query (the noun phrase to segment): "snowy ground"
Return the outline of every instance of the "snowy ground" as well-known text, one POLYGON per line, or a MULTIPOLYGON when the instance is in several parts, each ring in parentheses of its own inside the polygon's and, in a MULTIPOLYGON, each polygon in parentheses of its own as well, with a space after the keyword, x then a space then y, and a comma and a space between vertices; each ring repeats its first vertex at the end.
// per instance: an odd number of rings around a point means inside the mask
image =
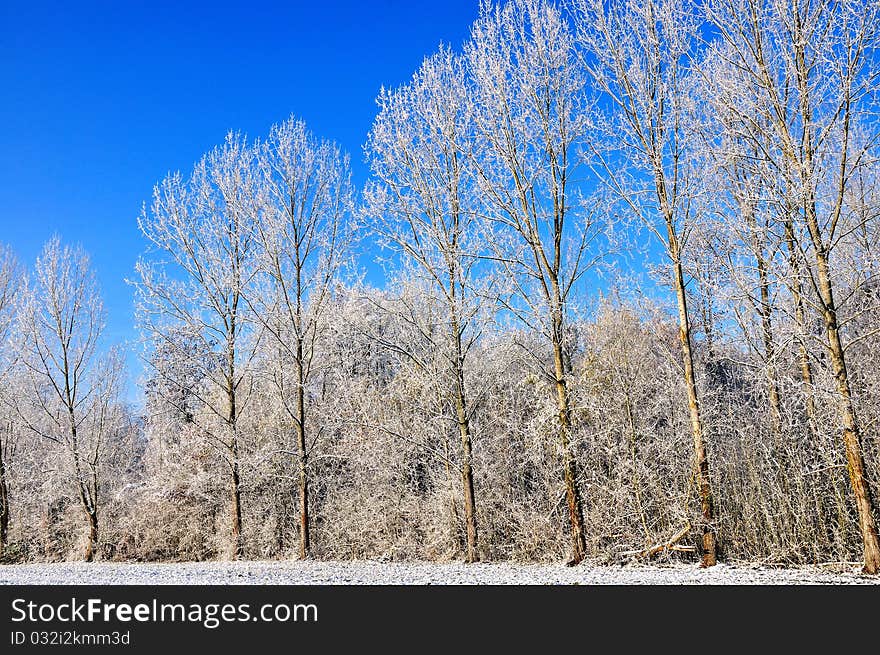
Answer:
POLYGON ((467 565, 461 564, 354 562, 254 562, 166 563, 162 564, 82 563, 34 564, 0 566, 0 584, 139 584, 143 585, 170 584, 417 584, 510 584, 529 585, 564 584, 880 584, 880 576, 860 575, 856 566, 844 566, 836 572, 810 567, 784 569, 722 564, 707 570, 689 564, 644 566, 581 566, 570 568, 560 565, 539 565, 504 563, 467 565))

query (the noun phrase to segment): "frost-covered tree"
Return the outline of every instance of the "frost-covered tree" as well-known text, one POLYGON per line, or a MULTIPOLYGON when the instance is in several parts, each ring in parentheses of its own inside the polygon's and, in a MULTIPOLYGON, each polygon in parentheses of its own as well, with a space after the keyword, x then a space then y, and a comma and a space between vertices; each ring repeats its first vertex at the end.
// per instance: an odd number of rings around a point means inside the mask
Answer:
POLYGON ((485 202, 497 260, 514 290, 505 308, 546 339, 551 351, 551 364, 546 374, 551 381, 557 412, 556 438, 562 464, 571 535, 571 563, 580 562, 586 554, 580 476, 572 442, 571 357, 570 310, 575 287, 596 260, 595 239, 597 232, 594 212, 576 204, 578 148, 585 145, 590 111, 585 92, 586 79, 576 59, 574 35, 558 7, 542 0, 515 0, 501 5, 485 4, 464 48, 470 79, 471 108, 475 145, 471 160, 485 202))
POLYGON ((773 168, 782 181, 779 202, 791 213, 787 236, 802 264, 803 275, 812 293, 804 299, 821 318, 824 329, 822 345, 833 372, 841 436, 864 547, 865 572, 880 573, 880 542, 870 485, 867 478, 863 450, 863 430, 858 420, 849 371, 845 299, 847 280, 839 258, 849 236, 863 228, 876 229, 873 215, 853 212, 848 200, 866 161, 873 157, 880 132, 876 118, 876 95, 878 75, 876 55, 880 37, 880 7, 875 2, 823 0, 720 0, 707 3, 708 16, 727 48, 716 50, 738 72, 727 84, 744 86, 757 100, 743 107, 733 102, 727 108, 741 123, 765 125, 765 129, 750 132, 750 143, 773 168))
POLYGON ((683 377, 686 389, 694 451, 696 477, 702 516, 703 566, 716 564, 716 513, 710 475, 706 433, 694 365, 694 322, 689 305, 685 264, 689 238, 699 220, 701 186, 692 166, 696 135, 688 77, 690 61, 699 46, 700 17, 692 0, 625 0, 610 3, 599 0, 576 0, 573 5, 583 63, 609 114, 602 122, 605 132, 605 146, 597 148, 605 183, 623 204, 626 212, 638 217, 660 243, 668 263, 668 278, 676 298, 683 377))
POLYGON ((100 342, 106 318, 96 280, 88 257, 81 249, 63 245, 57 237, 48 242, 37 260, 33 277, 20 316, 20 329, 22 336, 22 363, 29 376, 29 395, 20 400, 25 406, 19 416, 29 416, 26 426, 41 437, 60 446, 65 467, 63 478, 69 482, 88 522, 88 534, 83 555, 86 561, 93 560, 98 545, 102 482, 101 476, 108 443, 119 426, 118 399, 122 369, 119 357, 112 353, 102 356, 100 342))
POLYGON ((12 251, 0 243, 0 400, 0 458, 0 558, 2 558, 8 542, 8 532, 10 517, 9 475, 10 459, 13 452, 14 433, 13 428, 14 424, 9 411, 9 404, 14 402, 11 392, 13 370, 18 358, 15 349, 14 335, 17 306, 17 296, 20 290, 22 272, 12 251))
MULTIPOLYGON (((155 187, 152 204, 144 209, 137 223, 152 249, 137 265, 139 279, 134 282, 138 298, 138 321, 148 345, 163 348, 166 353, 198 368, 205 385, 198 391, 201 410, 194 418, 200 435, 220 454, 227 469, 230 499, 229 515, 233 557, 240 558, 244 553, 241 500, 241 415, 247 403, 251 382, 249 365, 253 358, 258 334, 252 312, 244 298, 256 274, 253 222, 257 212, 258 188, 252 150, 241 136, 230 133, 224 143, 202 158, 188 177, 174 172, 155 187), (199 342, 193 349, 192 338, 199 342)), ((179 389, 186 381, 163 377, 164 388, 179 389)), ((175 368, 163 368, 152 371, 161 376, 173 372, 175 368)))
POLYGON ((457 467, 461 478, 467 542, 466 561, 473 562, 479 558, 477 516, 472 467, 472 417, 475 407, 464 373, 479 331, 478 314, 485 304, 489 282, 484 259, 486 252, 480 220, 480 193, 469 154, 472 146, 472 120, 463 60, 446 47, 425 60, 408 84, 394 90, 383 90, 378 99, 379 109, 366 147, 373 178, 365 193, 366 207, 379 240, 394 251, 405 276, 423 280, 427 294, 437 295, 444 310, 435 346, 444 363, 440 385, 445 388, 440 409, 457 427, 460 449, 457 467))
POLYGON ((254 315, 272 342, 266 347, 278 350, 278 365, 270 376, 289 428, 281 425, 281 432, 294 434, 295 474, 298 479, 300 558, 310 555, 310 475, 309 456, 323 430, 310 419, 311 390, 319 365, 317 350, 321 333, 327 326, 334 287, 340 268, 350 257, 355 225, 352 216, 354 196, 348 158, 335 144, 315 138, 301 121, 291 118, 271 128, 267 139, 256 146, 257 181, 260 201, 258 217, 253 226, 258 266, 264 284, 252 287, 246 297, 254 315))

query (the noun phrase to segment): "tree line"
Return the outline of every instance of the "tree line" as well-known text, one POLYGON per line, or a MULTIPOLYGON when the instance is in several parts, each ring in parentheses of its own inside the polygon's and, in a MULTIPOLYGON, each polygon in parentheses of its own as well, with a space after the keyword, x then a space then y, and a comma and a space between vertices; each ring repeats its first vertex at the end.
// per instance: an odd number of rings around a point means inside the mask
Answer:
POLYGON ((402 86, 379 91, 377 114, 363 149, 370 178, 355 189, 348 155, 292 116, 256 140, 233 131, 185 174, 176 171, 158 183, 137 221, 147 246, 131 278, 146 370, 142 409, 121 402, 124 365, 103 337, 104 311, 87 254, 53 238, 27 273, 7 248, 0 257, 0 545, 5 559, 84 557, 152 559, 243 557, 551 559, 607 561, 665 556, 803 563, 861 561, 869 574, 880 570, 876 504, 880 407, 878 400, 880 185, 877 54, 880 5, 862 0, 573 0, 485 2, 462 47, 440 46, 402 86), (365 283, 364 258, 382 260, 384 287, 365 283))

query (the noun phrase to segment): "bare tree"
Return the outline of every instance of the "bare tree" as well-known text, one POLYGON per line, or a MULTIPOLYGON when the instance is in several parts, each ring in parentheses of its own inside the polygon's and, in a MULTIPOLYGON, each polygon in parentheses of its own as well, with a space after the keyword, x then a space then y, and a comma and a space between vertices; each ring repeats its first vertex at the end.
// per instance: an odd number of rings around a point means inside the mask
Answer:
POLYGON ((689 118, 688 63, 696 48, 700 21, 690 0, 655 1, 623 0, 609 4, 600 0, 575 0, 574 5, 578 36, 584 51, 584 66, 614 113, 606 125, 610 151, 603 153, 605 180, 634 215, 638 216, 662 244, 669 261, 672 286, 676 297, 684 382, 686 387, 702 517, 703 566, 716 564, 715 512, 704 423, 694 367, 693 338, 684 265, 686 244, 696 219, 697 180, 689 168, 688 151, 693 142, 694 124, 689 118))
MULTIPOLYGON (((11 250, 0 244, 0 388, 0 395, 5 401, 10 400, 7 391, 13 369, 18 358, 14 350, 13 335, 17 310, 16 297, 20 289, 21 273, 16 259, 11 250)), ((0 430, 0 558, 2 558, 8 542, 8 532, 10 516, 10 505, 8 479, 9 458, 12 452, 13 432, 11 420, 3 420, 0 430)))
POLYGON ((514 0, 501 6, 485 4, 464 48, 472 83, 474 140, 472 163, 486 202, 498 260, 516 291, 507 309, 545 337, 552 350, 552 381, 558 417, 557 439, 561 454, 571 533, 571 563, 581 562, 585 554, 585 537, 578 467, 572 446, 571 357, 568 325, 572 290, 596 261, 591 249, 596 232, 593 212, 577 212, 574 207, 578 145, 583 145, 587 130, 588 107, 584 93, 585 78, 576 60, 573 35, 558 8, 542 0, 514 0))
MULTIPOLYGON (((115 409, 121 371, 120 360, 112 354, 103 358, 99 357, 99 341, 103 332, 105 315, 97 284, 87 255, 80 249, 62 245, 57 236, 47 243, 36 263, 34 279, 21 314, 23 349, 22 362, 29 374, 31 395, 23 401, 33 406, 39 419, 26 419, 28 428, 40 436, 61 446, 69 469, 67 473, 88 521, 88 535, 83 556, 85 561, 93 561, 99 540, 100 476, 105 447, 116 426, 117 415, 115 409)), ((21 411, 22 418, 33 414, 21 411)))
POLYGON ((472 128, 463 61, 446 47, 436 54, 426 59, 408 84, 392 91, 383 90, 378 100, 380 111, 375 121, 366 147, 374 179, 366 192, 367 211, 371 214, 375 231, 383 241, 412 265, 412 271, 439 295, 445 310, 438 349, 447 364, 443 382, 452 405, 460 443, 459 465, 467 536, 466 562, 479 560, 477 519, 472 466, 472 416, 474 408, 465 378, 466 361, 478 334, 474 321, 481 308, 487 280, 480 258, 485 254, 478 222, 478 192, 469 156, 472 128))
POLYGON ((296 446, 296 475, 298 479, 300 558, 307 558, 310 552, 309 479, 309 455, 322 432, 322 427, 310 425, 309 390, 316 373, 316 347, 331 304, 333 288, 340 268, 346 261, 355 231, 352 218, 353 196, 348 157, 333 143, 316 139, 301 121, 291 118, 271 128, 268 139, 257 146, 258 183, 260 187, 260 213, 254 227, 260 272, 266 277, 267 285, 253 286, 246 296, 255 316, 282 354, 282 365, 272 376, 284 414, 294 427, 296 446), (294 370, 291 381, 286 374, 284 363, 292 363, 294 370))
MULTIPOLYGON (((198 368, 207 383, 199 398, 205 410, 199 418, 199 431, 223 458, 229 474, 230 518, 233 557, 240 558, 244 553, 241 500, 241 459, 242 437, 239 423, 250 392, 249 364, 253 358, 257 339, 253 316, 243 297, 256 274, 253 225, 257 204, 257 188, 252 150, 240 135, 229 134, 224 144, 201 159, 188 179, 174 172, 155 187, 152 205, 143 211, 137 224, 158 255, 150 259, 141 259, 136 266, 140 279, 134 282, 137 291, 139 324, 144 335, 154 347, 161 346, 198 368), (177 341, 182 334, 188 339, 186 344, 177 341), (191 339, 200 342, 192 349, 191 339)), ((175 380, 165 380, 167 388, 175 388, 175 380)), ((154 370, 159 376, 170 369, 154 370)))
POLYGON ((758 97, 759 117, 740 111, 737 117, 744 122, 765 119, 771 131, 762 133, 757 144, 785 183, 783 202, 788 202, 793 216, 786 232, 796 256, 804 262, 803 271, 814 297, 801 299, 812 304, 824 323, 824 346, 833 372, 842 439, 864 547, 865 572, 880 572, 880 543, 862 450, 862 434, 855 408, 846 351, 846 327, 839 300, 842 272, 836 264, 837 251, 864 218, 848 210, 847 197, 855 182, 855 176, 880 136, 875 118, 871 115, 878 76, 875 56, 880 26, 880 5, 858 1, 814 0, 720 0, 708 4, 710 18, 730 50, 725 54, 741 75, 730 82, 746 84, 758 97), (867 138, 856 139, 856 129, 861 125, 869 130, 867 138))

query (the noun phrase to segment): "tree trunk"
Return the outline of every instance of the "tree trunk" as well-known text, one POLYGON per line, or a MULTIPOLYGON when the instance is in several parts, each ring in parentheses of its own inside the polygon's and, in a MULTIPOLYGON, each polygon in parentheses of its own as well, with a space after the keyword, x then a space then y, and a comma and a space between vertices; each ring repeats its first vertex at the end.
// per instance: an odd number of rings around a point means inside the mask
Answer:
MULTIPOLYGON (((833 290, 829 260, 829 247, 824 242, 817 214, 814 180, 814 154, 812 134, 806 130, 803 144, 804 164, 801 168, 804 199, 804 220, 812 243, 816 267, 816 289, 818 293, 824 322, 828 347, 837 388, 838 406, 843 425, 842 435, 847 459, 847 465, 851 486, 855 495, 864 552, 864 572, 872 574, 880 573, 880 539, 873 513, 874 508, 869 484, 865 476, 865 468, 861 448, 861 435, 852 399, 844 348, 840 337, 837 310, 833 290)), ((806 125, 813 115, 810 110, 807 81, 809 72, 804 61, 804 51, 799 47, 797 63, 802 112, 806 125)), ((846 164, 846 147, 841 162, 840 180, 836 211, 841 212, 845 188, 846 164)), ((849 103, 849 98, 843 115, 843 143, 848 145, 850 124, 849 103)), ((833 238, 834 227, 830 233, 833 238)))
POLYGON ((231 534, 233 543, 233 559, 237 560, 242 559, 244 555, 244 551, 242 531, 242 518, 240 488, 240 479, 237 449, 236 447, 231 469, 231 502, 232 524, 231 534))
POLYGON ((297 396, 297 417, 296 424, 298 449, 299 501, 299 510, 300 558, 305 559, 309 557, 310 551, 308 459, 305 425, 305 398, 303 366, 303 349, 301 339, 297 345, 297 369, 298 373, 297 396))
MULTIPOLYGON (((89 525, 89 535, 84 554, 84 561, 89 562, 93 561, 97 545, 98 533, 98 513, 97 480, 95 480, 93 496, 84 481, 80 456, 78 434, 72 401, 68 401, 68 409, 70 424, 69 445, 74 465, 74 471, 77 482, 81 505, 88 519, 89 525)), ((70 393, 67 398, 71 398, 70 393)))
POLYGON ((89 534, 84 554, 84 562, 93 562, 97 550, 98 540, 98 518, 96 509, 91 509, 93 510, 85 509, 89 525, 89 534))
POLYGON ((230 481, 231 505, 231 533, 233 549, 232 558, 238 560, 243 558, 244 554, 242 527, 242 520, 238 440, 237 429, 237 416, 235 392, 231 385, 227 390, 228 410, 228 424, 231 434, 231 440, 229 452, 230 458, 230 469, 231 477, 230 481))
POLYGON ((866 478, 864 461, 861 448, 861 434, 852 400, 844 349, 840 338, 837 314, 826 251, 821 247, 816 247, 817 275, 829 350, 838 393, 838 407, 843 423, 842 437, 846 453, 849 478, 855 496, 864 551, 864 572, 874 574, 880 572, 880 541, 876 522, 873 515, 874 510, 870 487, 866 478))
POLYGON ((456 278, 454 268, 450 273, 451 304, 450 308, 454 363, 456 416, 459 429, 461 448, 461 480, 463 491, 467 542, 466 553, 466 563, 478 562, 478 537, 472 465, 472 448, 469 416, 467 412, 467 400, 464 377, 464 354, 462 344, 462 337, 455 297, 456 278))
POLYGON ((227 375, 225 392, 227 397, 227 414, 226 418, 230 441, 229 448, 231 475, 231 533, 233 549, 233 559, 238 560, 243 558, 244 552, 242 525, 241 492, 237 422, 236 371, 235 359, 236 345, 235 337, 236 331, 235 310, 230 319, 230 328, 227 346, 227 375))
POLYGON ((4 555, 8 541, 8 529, 10 513, 9 503, 8 488, 6 476, 6 466, 3 457, 3 444, 0 442, 0 559, 4 555))
POLYGON ((463 488, 467 543, 466 562, 471 563, 479 559, 477 547, 477 528, 473 478, 471 461, 472 455, 472 449, 470 433, 470 423, 466 411, 466 400, 464 395, 463 372, 459 369, 457 373, 458 377, 456 400, 457 419, 458 423, 462 450, 461 479, 463 488))
POLYGON ((680 249, 672 222, 667 220, 670 253, 673 261, 674 279, 679 315, 679 334, 682 351, 684 368, 684 377, 687 390, 689 411, 694 448, 697 483, 703 521, 702 548, 702 567, 714 566, 717 562, 717 546, 714 528, 714 504, 709 475, 709 465, 704 438, 704 432, 695 379, 691 335, 683 270, 680 258, 680 249))
POLYGON ((572 549, 569 565, 575 565, 583 561, 586 554, 586 547, 582 503, 579 487, 577 462, 571 450, 570 438, 571 424, 571 417, 569 395, 566 382, 566 369, 562 341, 562 321, 557 317, 554 321, 553 337, 555 383, 559 424, 559 439, 563 460, 563 468, 566 497, 570 521, 572 549))

